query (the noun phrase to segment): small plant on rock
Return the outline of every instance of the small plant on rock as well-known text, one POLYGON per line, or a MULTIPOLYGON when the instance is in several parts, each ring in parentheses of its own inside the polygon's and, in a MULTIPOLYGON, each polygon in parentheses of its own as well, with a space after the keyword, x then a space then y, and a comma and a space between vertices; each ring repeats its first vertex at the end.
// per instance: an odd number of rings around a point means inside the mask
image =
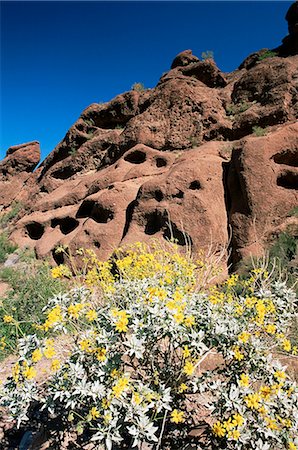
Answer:
POLYGON ((202 60, 214 60, 214 52, 210 50, 208 50, 203 52, 202 51, 201 56, 202 60))
POLYGON ((136 82, 132 85, 131 89, 138 92, 142 92, 146 90, 144 84, 140 82, 136 82))
POLYGON ((268 131, 268 128, 267 127, 263 128, 259 126, 255 126, 252 128, 253 134, 257 137, 261 137, 266 135, 268 131))

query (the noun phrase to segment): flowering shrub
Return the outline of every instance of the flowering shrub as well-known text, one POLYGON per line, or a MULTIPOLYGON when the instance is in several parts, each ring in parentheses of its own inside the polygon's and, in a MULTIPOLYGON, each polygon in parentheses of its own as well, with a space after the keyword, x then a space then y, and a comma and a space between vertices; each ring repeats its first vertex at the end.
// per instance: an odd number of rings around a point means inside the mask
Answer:
MULTIPOLYGON (((74 430, 78 437, 97 444, 103 443, 107 449, 151 443, 155 450, 163 448, 163 439, 172 433, 177 441, 178 435, 185 436, 192 425, 192 412, 185 406, 189 394, 207 394, 210 419, 206 428, 204 448, 247 449, 271 450, 285 448, 293 450, 297 448, 298 406, 297 387, 280 363, 274 360, 272 354, 284 353, 297 355, 297 348, 293 346, 285 333, 295 313, 296 295, 281 282, 271 282, 263 268, 254 270, 250 279, 240 282, 237 275, 233 275, 220 286, 211 287, 204 293, 201 288, 202 276, 206 282, 215 274, 201 261, 194 262, 176 252, 169 252, 156 249, 151 251, 141 244, 125 252, 120 251, 112 262, 100 263, 91 252, 85 257, 85 287, 76 287, 68 293, 54 296, 45 308, 45 320, 39 326, 47 336, 42 341, 34 335, 19 340, 19 360, 14 366, 12 375, 3 386, 1 403, 19 423, 28 420, 28 412, 33 401, 51 417, 58 418, 62 430, 74 430), (36 383, 36 364, 43 359, 50 360, 52 374, 45 385, 36 383), (56 356, 53 336, 68 334, 68 356, 62 360, 56 356), (222 360, 213 370, 204 370, 204 360, 213 355, 222 360), (93 287, 101 285, 101 296, 93 287)), ((57 269, 52 275, 61 276, 66 273, 64 267, 59 274, 57 269)))

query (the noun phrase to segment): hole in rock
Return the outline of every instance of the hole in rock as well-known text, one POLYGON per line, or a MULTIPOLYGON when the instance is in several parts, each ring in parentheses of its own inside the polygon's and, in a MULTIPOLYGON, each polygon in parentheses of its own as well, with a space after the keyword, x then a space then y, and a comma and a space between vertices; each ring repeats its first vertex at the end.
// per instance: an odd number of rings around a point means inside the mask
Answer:
POLYGON ((286 150, 282 152, 274 155, 273 158, 274 162, 278 164, 283 164, 295 167, 298 167, 298 159, 297 150, 293 151, 286 150))
POLYGON ((156 158, 156 165, 158 168, 163 167, 167 165, 167 161, 163 158, 160 157, 156 158))
POLYGON ((287 189, 292 189, 297 190, 298 188, 298 173, 292 172, 290 171, 286 171, 279 175, 277 179, 277 185, 287 189))
POLYGON ((94 241, 93 244, 96 248, 100 248, 101 245, 99 241, 94 241))
POLYGON ((53 219, 51 222, 52 229, 58 225, 59 226, 62 233, 66 235, 67 234, 71 233, 72 231, 78 227, 79 223, 76 219, 69 217, 64 217, 66 218, 58 219, 53 219))
POLYGON ((179 191, 171 196, 174 198, 184 198, 184 192, 180 190, 177 190, 179 191))
POLYGON ((167 240, 174 240, 175 243, 181 246, 192 245, 192 240, 190 236, 185 232, 183 232, 179 230, 175 223, 171 222, 169 227, 169 224, 167 224, 167 227, 163 234, 163 237, 167 240))
POLYGON ((51 174, 52 177, 56 179, 67 179, 74 175, 75 173, 75 169, 69 166, 64 166, 66 167, 62 167, 51 174))
POLYGON ((163 200, 164 196, 161 190, 156 190, 154 193, 154 198, 159 202, 161 202, 163 200))
POLYGON ((43 236, 44 232, 44 225, 34 221, 26 225, 26 229, 29 236, 32 240, 38 240, 43 236))
POLYGON ((163 214, 159 211, 155 210, 155 211, 151 213, 146 215, 146 218, 147 222, 145 228, 145 234, 149 235, 153 235, 157 233, 162 229, 165 224, 165 220, 163 214))
POLYGON ((54 250, 53 248, 52 252, 52 256, 54 260, 57 265, 64 264, 65 260, 64 255, 62 252, 57 253, 55 248, 54 250))
POLYGON ((138 150, 135 150, 124 157, 124 160, 131 163, 136 164, 140 164, 146 161, 146 153, 142 151, 138 150))
POLYGON ((106 223, 111 220, 112 220, 114 216, 114 212, 110 209, 105 207, 98 203, 97 203, 93 200, 85 200, 81 205, 76 215, 77 218, 87 218, 87 217, 91 218, 98 223, 106 223))
POLYGON ((197 180, 195 180, 191 182, 189 186, 189 189, 194 190, 199 190, 201 187, 201 185, 199 181, 197 180))

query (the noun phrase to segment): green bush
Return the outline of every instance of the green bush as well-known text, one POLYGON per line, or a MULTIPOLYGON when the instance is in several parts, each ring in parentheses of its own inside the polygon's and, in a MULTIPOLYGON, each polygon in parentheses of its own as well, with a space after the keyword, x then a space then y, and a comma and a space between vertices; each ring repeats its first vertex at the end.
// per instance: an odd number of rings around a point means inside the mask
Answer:
POLYGON ((42 310, 47 303, 49 298, 57 293, 66 290, 62 281, 53 279, 50 267, 48 263, 42 261, 38 261, 26 252, 21 258, 21 262, 15 267, 2 268, 0 271, 0 280, 8 284, 10 288, 0 301, 0 339, 5 338, 6 345, 0 353, 0 359, 15 350, 17 339, 24 334, 30 334, 38 332, 33 324, 39 324, 43 318, 42 310), (4 316, 13 317, 18 325, 7 327, 6 324, 2 319, 4 316))
POLYGON ((12 202, 10 209, 7 213, 2 214, 0 217, 0 227, 4 228, 4 227, 8 225, 11 220, 15 218, 23 207, 23 204, 20 202, 14 201, 16 202, 12 202))
POLYGON ((258 126, 254 126, 252 129, 254 135, 258 137, 264 136, 266 135, 268 130, 267 131, 267 127, 263 128, 258 126))
POLYGON ((0 236, 0 263, 3 263, 6 259, 9 254, 14 252, 17 248, 17 246, 11 242, 10 242, 6 233, 1 233, 0 236))
POLYGON ((270 58, 277 56, 278 56, 278 53, 270 50, 267 51, 262 54, 258 56, 258 60, 261 61, 265 59, 270 58))

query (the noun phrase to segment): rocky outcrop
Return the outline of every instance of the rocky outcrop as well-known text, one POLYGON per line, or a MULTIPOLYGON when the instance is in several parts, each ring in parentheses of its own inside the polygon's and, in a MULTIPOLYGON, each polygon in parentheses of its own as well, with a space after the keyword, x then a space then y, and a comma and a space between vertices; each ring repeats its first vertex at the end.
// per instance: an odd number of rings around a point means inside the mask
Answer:
MULTIPOLYGON (((229 197, 229 222, 233 231, 232 240, 233 262, 238 261, 250 255, 261 255, 264 249, 264 245, 275 231, 286 219, 289 214, 298 204, 298 123, 279 127, 274 131, 263 137, 250 137, 245 139, 234 148, 227 178, 229 197)), ((298 221, 293 218, 293 225, 295 222, 298 231, 298 221)))
MULTIPOLYGON (((251 254, 261 254, 273 233, 287 226, 289 211, 297 205, 298 113, 298 56, 294 46, 289 54, 265 49, 250 55, 234 73, 223 74, 212 59, 201 61, 188 49, 176 56, 168 72, 163 75, 154 89, 129 91, 104 104, 91 104, 82 114, 63 139, 45 160, 37 171, 31 173, 38 161, 37 142, 11 151, 3 162, 1 183, 5 183, 5 191, 1 188, 0 200, 3 205, 9 205, 12 199, 8 186, 14 179, 13 193, 21 192, 24 210, 13 226, 11 237, 16 243, 33 247, 39 257, 51 256, 57 263, 62 262, 53 250, 60 244, 67 244, 74 250, 81 246, 93 248, 101 259, 108 258, 117 246, 132 242, 174 238, 180 246, 190 246, 194 253, 212 244, 215 252, 227 254, 229 244, 233 263, 251 254)), ((290 39, 296 35, 297 1, 287 15, 290 39)))
POLYGON ((27 183, 30 184, 29 180, 32 181, 33 174, 32 173, 37 166, 40 160, 40 149, 39 142, 35 141, 10 147, 7 151, 4 160, 0 162, 0 204, 3 206, 9 206, 12 201, 21 196, 24 187, 27 183))

